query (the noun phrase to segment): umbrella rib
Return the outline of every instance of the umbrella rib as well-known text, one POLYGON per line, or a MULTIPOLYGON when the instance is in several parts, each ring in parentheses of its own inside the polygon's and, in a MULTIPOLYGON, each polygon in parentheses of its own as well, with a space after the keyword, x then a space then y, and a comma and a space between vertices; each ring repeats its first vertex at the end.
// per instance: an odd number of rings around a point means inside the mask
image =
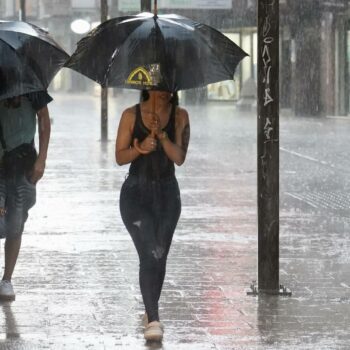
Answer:
MULTIPOLYGON (((162 55, 162 57, 166 62, 166 53, 164 41, 165 41, 164 33, 163 33, 158 21, 156 19, 154 22, 154 27, 156 31, 157 29, 160 34, 160 38, 162 41, 163 46, 163 50, 160 51, 159 52, 159 56, 157 55, 159 60, 161 60, 161 56, 160 55, 162 55)), ((160 50, 160 46, 159 49, 160 50)))
POLYGON ((108 78, 108 75, 114 62, 116 56, 119 51, 119 47, 117 47, 113 52, 112 56, 105 73, 104 76, 104 77, 103 81, 101 85, 104 86, 105 86, 106 83, 108 78))
POLYGON ((104 76, 103 81, 101 85, 104 86, 106 86, 106 82, 108 78, 108 75, 114 62, 115 58, 116 57, 118 52, 120 51, 120 47, 126 42, 128 38, 126 37, 124 41, 114 50, 107 68, 105 73, 104 76))
POLYGON ((184 27, 189 30, 192 31, 194 31, 193 26, 192 28, 189 24, 183 23, 185 22, 176 21, 173 19, 161 17, 161 20, 165 22, 168 22, 172 24, 180 27, 184 27))

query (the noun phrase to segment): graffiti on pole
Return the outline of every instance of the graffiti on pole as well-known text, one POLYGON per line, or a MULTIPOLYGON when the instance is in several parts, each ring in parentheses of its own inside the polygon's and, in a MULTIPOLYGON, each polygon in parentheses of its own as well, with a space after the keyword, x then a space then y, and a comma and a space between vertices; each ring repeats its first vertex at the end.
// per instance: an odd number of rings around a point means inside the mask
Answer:
POLYGON ((276 58, 276 53, 274 52, 276 44, 276 40, 274 36, 274 28, 271 21, 271 17, 274 14, 272 10, 276 0, 264 0, 263 3, 262 19, 261 36, 261 47, 260 52, 262 65, 261 88, 262 95, 260 95, 262 100, 259 113, 259 118, 262 118, 263 125, 264 145, 263 147, 264 151, 261 157, 262 175, 263 179, 266 179, 267 175, 268 158, 271 156, 267 150, 268 144, 277 141, 273 138, 274 132, 274 122, 275 118, 274 113, 275 108, 271 104, 277 100, 278 100, 278 95, 275 96, 276 91, 274 90, 276 85, 275 78, 277 67, 274 66, 274 58, 276 58))
POLYGON ((270 81, 270 77, 272 66, 272 62, 270 52, 270 48, 274 41, 273 37, 269 36, 271 28, 270 17, 267 11, 266 12, 263 29, 263 44, 262 57, 264 68, 264 77, 263 82, 265 86, 264 106, 266 106, 270 103, 274 101, 273 97, 271 95, 270 81))

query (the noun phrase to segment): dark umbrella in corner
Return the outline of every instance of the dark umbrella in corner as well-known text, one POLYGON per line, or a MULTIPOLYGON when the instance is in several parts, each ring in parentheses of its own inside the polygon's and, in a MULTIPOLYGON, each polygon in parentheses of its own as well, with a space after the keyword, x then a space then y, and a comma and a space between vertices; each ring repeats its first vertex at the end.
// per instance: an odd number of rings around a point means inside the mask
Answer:
POLYGON ((46 90, 55 75, 63 66, 69 56, 54 40, 46 31, 34 25, 25 22, 9 21, 0 21, 0 100, 36 91, 46 90))

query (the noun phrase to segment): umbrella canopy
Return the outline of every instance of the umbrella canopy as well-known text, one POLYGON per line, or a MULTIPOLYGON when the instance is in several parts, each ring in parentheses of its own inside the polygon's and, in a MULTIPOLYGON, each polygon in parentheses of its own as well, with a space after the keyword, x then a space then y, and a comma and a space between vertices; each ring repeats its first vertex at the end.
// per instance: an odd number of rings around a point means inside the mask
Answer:
POLYGON ((66 66, 75 70, 98 82, 103 86, 174 91, 198 87, 224 80, 232 80, 238 63, 247 55, 244 51, 220 32, 213 28, 178 15, 155 15, 151 13, 142 13, 138 15, 114 18, 101 24, 79 42, 76 50, 66 64, 66 66))
POLYGON ((0 21, 0 99, 3 99, 35 91, 46 90, 54 76, 65 63, 69 56, 54 40, 46 31, 34 25, 25 22, 9 21, 0 21))

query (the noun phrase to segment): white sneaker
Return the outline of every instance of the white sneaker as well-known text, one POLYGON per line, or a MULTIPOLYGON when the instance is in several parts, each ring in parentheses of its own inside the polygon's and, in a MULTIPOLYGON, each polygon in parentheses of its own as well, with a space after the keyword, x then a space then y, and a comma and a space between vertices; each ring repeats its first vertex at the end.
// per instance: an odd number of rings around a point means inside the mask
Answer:
MULTIPOLYGON (((141 321, 143 326, 146 327, 147 327, 147 326, 149 322, 148 321, 148 316, 146 312, 145 312, 142 317, 142 321, 141 321)), ((161 322, 160 325, 160 326, 164 332, 164 326, 161 322)))
POLYGON ((12 301, 15 300, 15 295, 13 287, 11 282, 6 280, 2 280, 0 283, 0 300, 12 301))
POLYGON ((149 341, 162 341, 163 335, 163 328, 161 323, 157 321, 152 321, 154 322, 150 322, 146 327, 144 333, 144 338, 149 341))
POLYGON ((142 324, 145 328, 148 324, 148 316, 146 312, 145 312, 143 316, 142 317, 142 324))

